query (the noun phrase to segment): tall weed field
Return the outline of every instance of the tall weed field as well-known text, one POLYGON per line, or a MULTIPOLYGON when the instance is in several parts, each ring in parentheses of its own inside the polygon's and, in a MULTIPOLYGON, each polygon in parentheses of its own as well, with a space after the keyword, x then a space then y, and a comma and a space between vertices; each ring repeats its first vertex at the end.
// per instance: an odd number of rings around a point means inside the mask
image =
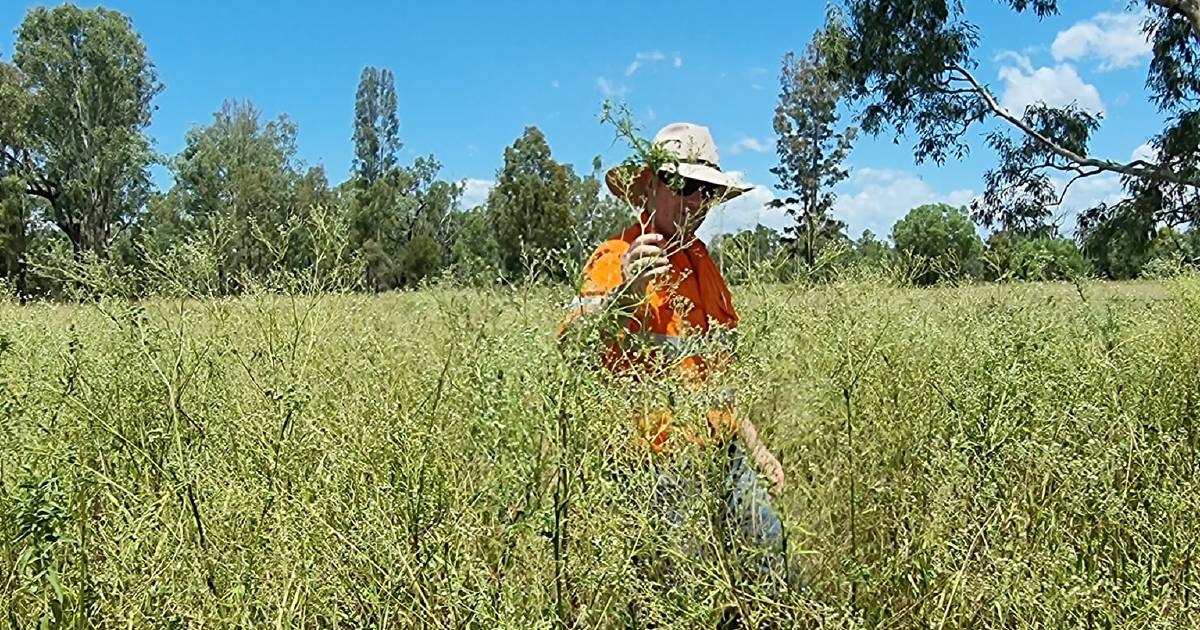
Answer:
MULTIPOLYGON (((732 609, 751 627, 1096 627, 1179 628, 1200 625, 1197 541, 1200 531, 1200 278, 1186 277, 1160 284, 1013 285, 917 290, 870 283, 744 287, 734 293, 742 318, 736 367, 717 379, 737 389, 740 407, 785 465, 788 483, 775 500, 786 524, 791 581, 757 580, 741 560, 748 555, 709 518, 687 525, 707 551, 696 558, 664 527, 654 506, 655 469, 667 467, 708 480, 721 459, 714 449, 682 448, 666 461, 648 460, 632 439, 637 411, 670 400, 686 419, 703 395, 669 383, 617 384, 554 340, 567 290, 543 288, 467 291, 446 288, 378 296, 253 294, 233 299, 106 301, 85 305, 0 305, 0 623, 16 628, 269 627, 409 628, 712 627, 732 609)), ((706 483, 698 491, 719 504, 719 484, 706 483)))

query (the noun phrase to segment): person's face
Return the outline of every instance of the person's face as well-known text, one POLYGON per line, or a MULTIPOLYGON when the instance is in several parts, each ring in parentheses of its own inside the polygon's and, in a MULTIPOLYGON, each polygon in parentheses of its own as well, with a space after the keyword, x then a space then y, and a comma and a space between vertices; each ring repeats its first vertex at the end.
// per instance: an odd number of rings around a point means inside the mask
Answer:
POLYGON ((711 207, 716 203, 721 189, 714 185, 669 174, 662 173, 656 175, 652 183, 651 208, 655 228, 658 233, 668 237, 679 237, 675 240, 689 240, 702 223, 711 207))

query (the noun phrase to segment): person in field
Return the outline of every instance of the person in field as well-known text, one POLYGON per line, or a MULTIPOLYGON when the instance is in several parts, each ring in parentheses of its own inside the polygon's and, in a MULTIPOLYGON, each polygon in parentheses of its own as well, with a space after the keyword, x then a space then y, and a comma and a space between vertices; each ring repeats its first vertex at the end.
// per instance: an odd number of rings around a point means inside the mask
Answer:
MULTIPOLYGON (((733 359, 735 329, 739 318, 724 279, 696 232, 712 208, 749 190, 721 170, 717 149, 707 127, 677 122, 660 129, 653 141, 669 159, 656 169, 641 166, 612 168, 605 176, 610 192, 642 211, 639 219, 621 234, 600 244, 586 263, 581 290, 569 306, 559 334, 583 328, 586 321, 608 325, 599 348, 605 367, 616 373, 636 373, 639 378, 675 376, 702 389, 710 373, 733 359)), ((759 439, 757 430, 749 418, 738 414, 732 391, 720 391, 705 418, 696 422, 679 422, 670 409, 642 414, 636 421, 641 444, 651 453, 649 459, 665 458, 688 444, 713 451, 724 471, 723 521, 763 554, 766 570, 783 569, 783 528, 760 473, 776 492, 786 480, 781 463, 759 439)), ((677 521, 696 486, 674 474, 658 473, 660 508, 669 521, 677 521)))

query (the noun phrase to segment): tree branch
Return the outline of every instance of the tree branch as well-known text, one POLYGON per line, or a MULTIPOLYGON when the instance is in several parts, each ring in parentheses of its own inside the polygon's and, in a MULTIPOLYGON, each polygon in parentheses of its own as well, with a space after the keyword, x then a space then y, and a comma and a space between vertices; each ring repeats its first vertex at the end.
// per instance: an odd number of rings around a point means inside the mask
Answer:
POLYGON ((1081 177, 1089 177, 1106 172, 1101 169, 1095 169, 1091 171, 1085 171, 1081 165, 1064 165, 1048 161, 1042 164, 1032 165, 1022 170, 1027 174, 1040 169, 1047 168, 1065 172, 1075 173, 1081 177))
MULTIPOLYGON (((1124 164, 1110 160, 1104 160, 1085 157, 1058 144, 1003 108, 987 88, 982 85, 964 68, 956 63, 947 68, 960 73, 973 87, 994 114, 1036 140, 1052 152, 1083 167, 1090 167, 1137 178, 1193 186, 1200 186, 1200 173, 1189 176, 1172 171, 1160 165, 1154 165, 1139 159, 1124 164)), ((1186 0, 1161 0, 1163 1, 1180 2, 1186 0)))
POLYGON ((1084 171, 1081 169, 1077 169, 1078 173, 1064 185, 1059 195, 1058 200, 1054 205, 1057 207, 1062 205, 1069 189, 1076 181, 1097 175, 1105 172, 1099 169, 1091 171, 1084 171))
POLYGON ((27 182, 26 184, 25 193, 29 195, 43 198, 53 203, 56 197, 56 195, 50 190, 42 186, 35 182, 27 182))
POLYGON ((22 151, 24 159, 20 156, 14 150, 10 150, 10 147, 0 144, 0 160, 11 164, 13 169, 27 175, 31 175, 33 171, 32 167, 27 158, 27 154, 22 151))
POLYGON ((1156 5, 1178 13, 1184 16, 1190 22, 1193 36, 1200 43, 1200 0, 1148 0, 1150 4, 1156 5))
MULTIPOLYGON (((942 88, 938 87, 936 91, 940 94, 947 95, 976 95, 977 91, 972 88, 942 88)), ((950 78, 954 81, 954 76, 950 78)))
POLYGON ((58 197, 58 193, 53 183, 46 180, 39 175, 28 155, 27 151, 16 152, 9 147, 0 145, 0 161, 10 164, 13 170, 25 178, 25 194, 40 197, 45 199, 53 204, 58 197))

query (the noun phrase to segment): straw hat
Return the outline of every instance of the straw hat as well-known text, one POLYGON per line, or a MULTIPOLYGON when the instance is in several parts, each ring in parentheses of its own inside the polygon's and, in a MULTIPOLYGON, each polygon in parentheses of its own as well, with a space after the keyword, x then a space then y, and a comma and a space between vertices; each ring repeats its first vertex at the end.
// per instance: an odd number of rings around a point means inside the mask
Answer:
MULTIPOLYGON (((675 160, 662 165, 658 172, 677 174, 685 178, 713 184, 723 189, 719 197, 723 203, 753 189, 743 185, 739 180, 721 170, 716 145, 707 127, 683 122, 666 125, 655 136, 654 143, 673 156, 675 160)), ((622 165, 609 169, 604 180, 612 194, 635 205, 641 205, 647 195, 652 176, 649 168, 632 165, 622 165)))

